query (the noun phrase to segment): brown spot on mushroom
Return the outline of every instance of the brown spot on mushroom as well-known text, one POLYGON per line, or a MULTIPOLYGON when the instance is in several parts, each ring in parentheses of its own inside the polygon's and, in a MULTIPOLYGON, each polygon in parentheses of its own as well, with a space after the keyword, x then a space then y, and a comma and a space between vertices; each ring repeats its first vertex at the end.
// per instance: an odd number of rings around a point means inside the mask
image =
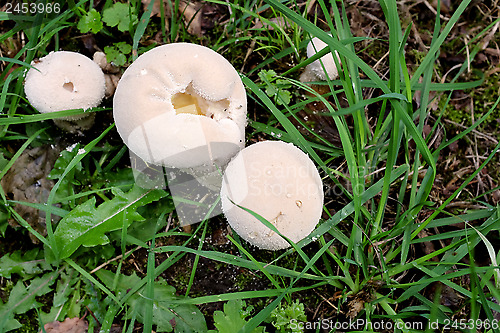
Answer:
POLYGON ((68 91, 70 92, 74 92, 74 86, 72 82, 66 82, 63 84, 63 88, 68 91))
POLYGON ((296 203, 297 207, 300 208, 302 207, 302 202, 299 200, 297 200, 296 203))

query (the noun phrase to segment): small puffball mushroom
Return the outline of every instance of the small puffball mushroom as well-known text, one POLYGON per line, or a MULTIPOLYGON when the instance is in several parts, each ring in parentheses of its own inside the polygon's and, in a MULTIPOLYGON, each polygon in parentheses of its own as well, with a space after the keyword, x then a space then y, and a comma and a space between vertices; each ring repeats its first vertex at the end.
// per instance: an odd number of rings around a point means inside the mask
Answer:
MULTIPOLYGON (((333 57, 332 53, 328 53, 318 59, 307 65, 305 70, 300 79, 301 82, 316 81, 320 80, 323 81, 327 80, 327 76, 331 80, 337 79, 338 75, 338 70, 333 57)), ((324 42, 315 36, 309 43, 307 47, 307 57, 309 58, 313 56, 324 48, 329 45, 324 42)), ((335 54, 339 63, 340 63, 340 59, 338 54, 335 50, 335 54)))
POLYGON ((229 161, 244 145, 247 106, 245 89, 239 75, 233 67, 223 56, 208 48, 199 45, 187 43, 173 43, 154 48, 138 57, 124 73, 118 84, 113 101, 113 112, 118 132, 125 143, 131 151, 148 163, 187 170, 197 174, 204 174, 208 172, 217 172, 217 168, 223 168, 229 161))
MULTIPOLYGON (((99 105, 104 97, 105 89, 105 81, 103 72, 92 60, 79 53, 66 51, 53 52, 33 63, 31 68, 27 73, 24 87, 27 99, 39 112, 44 113, 81 108, 85 110, 99 105)), ((92 126, 94 113, 60 118, 58 125, 62 122, 74 122, 76 127, 87 129, 92 126)))
POLYGON ((278 231, 294 242, 298 242, 310 234, 314 229, 321 217, 324 199, 322 181, 314 164, 306 154, 292 144, 279 141, 264 141, 249 146, 238 153, 231 161, 225 171, 221 191, 222 208, 228 222, 237 234, 250 243, 264 249, 277 250, 289 247, 289 243, 248 212, 235 205, 247 208, 263 217, 275 226, 278 231))

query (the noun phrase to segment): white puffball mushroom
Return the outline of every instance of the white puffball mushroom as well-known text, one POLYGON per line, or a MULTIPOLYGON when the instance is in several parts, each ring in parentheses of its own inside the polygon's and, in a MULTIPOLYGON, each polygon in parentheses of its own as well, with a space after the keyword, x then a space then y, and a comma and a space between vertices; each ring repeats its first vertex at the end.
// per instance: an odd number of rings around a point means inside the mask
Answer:
POLYGON ((228 222, 237 234, 250 243, 262 249, 277 250, 289 247, 289 243, 279 235, 266 226, 254 216, 236 205, 247 208, 263 217, 275 226, 278 231, 294 242, 298 242, 310 234, 314 229, 321 217, 324 197, 322 181, 314 164, 306 154, 292 144, 279 141, 264 141, 249 146, 238 153, 230 162, 225 171, 221 191, 222 208, 228 222))
POLYGON ((117 87, 113 102, 113 112, 118 132, 129 149, 146 162, 158 165, 189 170, 199 174, 216 171, 218 167, 223 168, 229 161, 244 145, 247 105, 245 88, 238 74, 231 64, 221 55, 207 47, 188 43, 173 43, 154 48, 138 57, 124 73, 117 87))
MULTIPOLYGON (((327 76, 331 80, 337 79, 338 75, 338 70, 333 57, 332 53, 330 52, 306 66, 304 73, 300 77, 301 82, 316 81, 323 81, 327 80, 327 76)), ((324 42, 315 36, 307 46, 307 57, 309 58, 313 56, 324 48, 329 45, 324 42)), ((335 54, 339 63, 340 63, 340 59, 336 50, 335 54)))
MULTIPOLYGON (((27 99, 35 109, 42 113, 81 108, 85 110, 99 105, 104 97, 105 89, 105 81, 103 72, 92 60, 79 53, 67 51, 58 51, 50 53, 46 56, 32 63, 32 67, 27 73, 24 87, 27 99)), ((92 126, 94 113, 81 115, 64 117, 54 120, 58 126, 63 122, 73 122, 76 127, 87 129, 92 126)), ((67 124, 70 128, 65 128, 71 131, 71 126, 67 124)))

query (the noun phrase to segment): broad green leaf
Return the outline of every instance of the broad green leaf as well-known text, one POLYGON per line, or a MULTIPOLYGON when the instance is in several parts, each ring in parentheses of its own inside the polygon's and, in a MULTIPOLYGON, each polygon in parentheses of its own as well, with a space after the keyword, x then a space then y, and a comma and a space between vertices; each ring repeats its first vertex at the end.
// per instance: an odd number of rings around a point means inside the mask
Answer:
POLYGON ((133 9, 133 7, 131 7, 127 4, 118 2, 112 6, 104 10, 103 13, 102 21, 106 23, 108 26, 113 27, 117 26, 118 30, 122 32, 129 31, 131 25, 134 25, 138 23, 138 18, 133 9))
POLYGON ((127 61, 126 56, 122 53, 116 47, 112 46, 107 46, 103 48, 106 55, 106 60, 110 63, 112 63, 117 66, 123 66, 126 62, 127 61))
POLYGON ((10 279, 12 274, 18 274, 22 276, 33 274, 38 274, 45 270, 50 269, 50 266, 44 261, 43 256, 39 256, 39 249, 34 249, 27 251, 23 256, 20 251, 15 251, 14 253, 5 255, 0 258, 0 276, 10 279))
POLYGON ((166 193, 162 190, 149 190, 134 186, 129 192, 125 193, 116 188, 112 190, 114 197, 113 199, 105 202, 98 207, 95 207, 96 201, 94 197, 82 204, 78 206, 65 216, 60 222, 54 234, 60 253, 61 258, 67 258, 78 249, 81 245, 89 247, 107 244, 109 241, 105 234, 111 231, 120 229, 124 224, 128 226, 134 221, 138 221, 143 220, 142 216, 136 212, 137 208, 162 198, 166 193))
POLYGON ((101 20, 101 16, 100 14, 96 9, 92 8, 86 15, 82 16, 77 26, 81 33, 88 33, 90 30, 93 34, 97 34, 103 27, 103 24, 101 20))
POLYGON ((129 44, 125 42, 119 42, 114 44, 117 49, 124 54, 130 54, 132 50, 132 46, 129 44))

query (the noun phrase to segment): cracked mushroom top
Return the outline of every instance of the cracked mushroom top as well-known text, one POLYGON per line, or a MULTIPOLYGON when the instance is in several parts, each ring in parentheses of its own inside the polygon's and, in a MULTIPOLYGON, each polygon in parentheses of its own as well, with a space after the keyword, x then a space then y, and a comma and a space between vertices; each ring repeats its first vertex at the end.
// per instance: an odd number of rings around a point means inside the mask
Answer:
MULTIPOLYGON (((105 81, 103 72, 92 60, 81 54, 75 52, 63 51, 52 52, 37 61, 32 63, 33 68, 28 71, 25 82, 25 90, 26 96, 32 106, 42 113, 72 109, 86 109, 98 106, 104 97, 105 87, 105 81)), ((72 117, 76 119, 84 117, 80 115, 72 117)))
POLYGON ((307 236, 313 231, 321 216, 324 199, 322 181, 314 164, 306 154, 292 144, 279 141, 264 141, 249 146, 236 155, 227 166, 224 175, 221 192, 222 208, 229 224, 241 237, 252 244, 264 249, 276 250, 285 248, 289 246, 288 242, 248 212, 235 205, 247 208, 263 217, 275 226, 278 231, 293 241, 298 242, 307 236))
POLYGON ((244 146, 247 102, 245 89, 237 72, 225 58, 211 49, 199 45, 187 43, 172 43, 155 48, 143 54, 126 70, 117 87, 113 101, 114 117, 118 132, 128 147, 137 155, 147 162, 172 167, 182 168, 209 167, 215 165, 222 167, 244 146))

